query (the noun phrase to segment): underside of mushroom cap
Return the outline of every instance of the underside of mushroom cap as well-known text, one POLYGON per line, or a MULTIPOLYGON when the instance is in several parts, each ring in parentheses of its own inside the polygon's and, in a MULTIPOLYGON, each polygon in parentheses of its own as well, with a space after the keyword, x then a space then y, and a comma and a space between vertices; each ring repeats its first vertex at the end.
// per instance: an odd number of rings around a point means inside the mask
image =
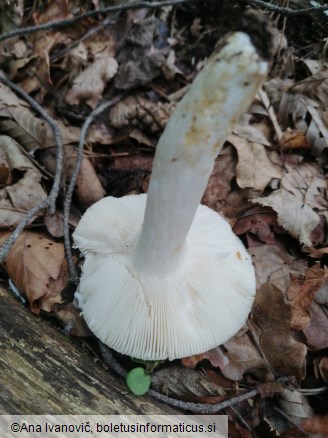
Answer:
POLYGON ((166 274, 140 274, 133 264, 133 254, 139 238, 143 221, 147 195, 133 195, 120 198, 107 197, 93 205, 84 215, 73 236, 76 244, 86 256, 80 283, 80 292, 83 297, 82 309, 85 320, 92 331, 102 342, 121 353, 144 360, 174 359, 201 353, 225 342, 241 328, 250 312, 255 292, 255 276, 250 257, 239 239, 234 235, 228 222, 215 212, 203 205, 199 206, 186 241, 186 248, 182 262, 174 272, 166 274))

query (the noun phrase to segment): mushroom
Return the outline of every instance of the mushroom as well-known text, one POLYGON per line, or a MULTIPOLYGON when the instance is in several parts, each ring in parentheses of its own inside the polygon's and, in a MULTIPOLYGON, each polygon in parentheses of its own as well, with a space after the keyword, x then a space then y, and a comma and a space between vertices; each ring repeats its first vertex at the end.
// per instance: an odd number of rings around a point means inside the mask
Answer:
POLYGON ((248 108, 267 71, 267 62, 261 60, 248 35, 240 31, 230 35, 211 57, 173 113, 158 143, 148 194, 126 196, 121 198, 107 197, 97 202, 88 209, 75 230, 73 238, 85 257, 79 289, 83 299, 81 306, 84 317, 90 329, 102 342, 120 353, 144 360, 174 359, 201 353, 224 343, 242 327, 250 312, 255 292, 255 276, 251 259, 240 240, 234 235, 228 222, 216 212, 200 203, 216 158, 237 120, 248 108))

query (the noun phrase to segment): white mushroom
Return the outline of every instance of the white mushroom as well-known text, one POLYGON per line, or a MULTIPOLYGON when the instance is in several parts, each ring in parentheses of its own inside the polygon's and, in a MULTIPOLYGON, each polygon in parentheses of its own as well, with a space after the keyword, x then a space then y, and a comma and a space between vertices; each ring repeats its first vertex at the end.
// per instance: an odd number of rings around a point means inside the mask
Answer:
POLYGON ((96 203, 85 213, 74 233, 74 240, 85 256, 80 288, 84 302, 82 308, 84 317, 91 330, 102 342, 121 353, 145 360, 173 359, 201 353, 226 341, 241 328, 250 312, 255 292, 255 276, 250 257, 241 242, 233 233, 229 224, 219 214, 199 204, 213 167, 214 161, 240 115, 246 111, 267 72, 267 63, 261 60, 247 35, 239 32, 229 36, 220 51, 212 55, 203 70, 199 74, 171 117, 157 147, 148 195, 136 195, 119 198, 107 197, 96 203))

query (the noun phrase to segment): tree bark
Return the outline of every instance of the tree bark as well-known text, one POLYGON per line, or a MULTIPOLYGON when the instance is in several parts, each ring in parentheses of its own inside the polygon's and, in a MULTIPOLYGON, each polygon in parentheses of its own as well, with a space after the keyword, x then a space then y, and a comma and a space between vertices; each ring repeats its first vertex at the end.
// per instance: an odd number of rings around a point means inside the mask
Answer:
POLYGON ((80 342, 65 335, 56 327, 48 321, 34 315, 20 303, 6 290, 0 287, 0 414, 102 414, 110 415, 123 414, 127 415, 132 414, 177 414, 177 411, 147 396, 138 397, 129 392, 123 380, 116 375, 104 369, 88 352, 84 351, 80 342))

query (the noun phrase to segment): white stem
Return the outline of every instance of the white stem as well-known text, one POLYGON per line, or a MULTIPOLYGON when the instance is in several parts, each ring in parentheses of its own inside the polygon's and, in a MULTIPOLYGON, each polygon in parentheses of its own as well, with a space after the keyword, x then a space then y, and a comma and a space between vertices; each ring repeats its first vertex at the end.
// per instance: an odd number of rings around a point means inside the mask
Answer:
POLYGON ((214 162, 228 136, 241 115, 247 110, 256 92, 267 72, 267 63, 260 59, 248 36, 239 32, 229 36, 221 50, 213 54, 204 68, 195 79, 190 89, 181 101, 172 115, 159 141, 156 152, 153 170, 148 192, 144 221, 140 237, 134 255, 134 264, 138 270, 151 275, 161 275, 176 269, 182 260, 187 236, 213 168, 214 162))

